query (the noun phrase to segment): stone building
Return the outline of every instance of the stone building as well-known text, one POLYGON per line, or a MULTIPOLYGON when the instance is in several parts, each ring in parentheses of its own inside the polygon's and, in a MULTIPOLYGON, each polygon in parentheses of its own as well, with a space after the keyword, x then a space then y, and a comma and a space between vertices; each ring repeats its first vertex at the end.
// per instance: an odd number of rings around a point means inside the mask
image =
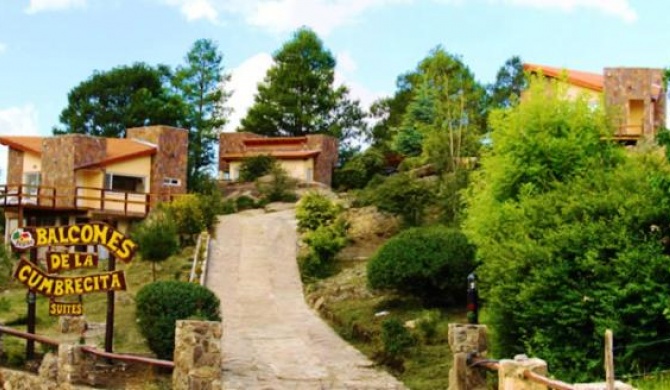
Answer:
POLYGON ((532 64, 524 64, 524 70, 531 73, 542 73, 545 77, 562 80, 568 84, 568 95, 575 97, 579 95, 586 96, 591 104, 599 104, 603 101, 614 122, 613 126, 615 130, 614 138, 622 143, 633 144, 643 138, 653 138, 659 130, 665 126, 666 116, 667 92, 663 85, 663 69, 641 68, 605 68, 602 74, 579 71, 532 64))
POLYGON ((239 179, 241 163, 246 158, 261 155, 267 155, 275 158, 283 169, 293 178, 306 182, 319 182, 330 186, 332 182, 332 173, 338 159, 338 142, 335 138, 324 135, 310 135, 299 137, 266 137, 252 133, 243 132, 235 133, 222 133, 220 137, 219 154, 219 176, 225 181, 235 181, 239 179))
POLYGON ((186 193, 188 134, 187 130, 165 126, 153 126, 127 129, 126 139, 106 138, 77 134, 47 137, 1 136, 0 143, 9 147, 8 158, 7 184, 0 187, 0 206, 4 209, 7 235, 17 227, 21 218, 25 226, 29 217, 38 217, 40 225, 63 225, 94 220, 103 220, 117 223, 119 230, 126 230, 130 221, 144 218, 152 207, 174 195, 186 193))

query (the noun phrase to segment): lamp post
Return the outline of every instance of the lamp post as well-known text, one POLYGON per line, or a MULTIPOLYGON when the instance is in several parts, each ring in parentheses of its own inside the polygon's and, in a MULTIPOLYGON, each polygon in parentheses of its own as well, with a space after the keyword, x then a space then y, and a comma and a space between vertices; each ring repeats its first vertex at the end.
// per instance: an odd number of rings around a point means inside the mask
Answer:
POLYGON ((478 295, 476 283, 476 276, 474 272, 468 275, 467 279, 468 283, 467 294, 467 316, 469 324, 478 324, 478 313, 479 309, 478 300, 478 295))

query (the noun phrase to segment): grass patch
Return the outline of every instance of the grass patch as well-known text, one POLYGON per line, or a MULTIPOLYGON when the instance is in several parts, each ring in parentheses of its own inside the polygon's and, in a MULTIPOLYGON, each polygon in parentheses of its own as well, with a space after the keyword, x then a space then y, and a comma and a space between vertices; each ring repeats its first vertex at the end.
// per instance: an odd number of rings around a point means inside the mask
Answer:
POLYGON ((448 322, 466 322, 466 314, 464 310, 438 310, 424 307, 420 300, 409 297, 386 294, 372 294, 366 289, 365 264, 360 263, 342 267, 340 273, 328 279, 307 286, 308 299, 313 302, 322 297, 324 303, 319 309, 322 315, 341 336, 363 353, 395 376, 413 390, 430 390, 448 387, 448 373, 451 366, 452 358, 448 343, 448 322), (409 330, 416 341, 400 359, 389 359, 386 354, 382 337, 382 323, 390 319, 394 319, 408 325, 409 330))
POLYGON ((654 373, 644 376, 638 379, 628 380, 624 382, 629 383, 636 388, 640 390, 663 390, 670 389, 670 373, 663 373, 653 374, 654 373))

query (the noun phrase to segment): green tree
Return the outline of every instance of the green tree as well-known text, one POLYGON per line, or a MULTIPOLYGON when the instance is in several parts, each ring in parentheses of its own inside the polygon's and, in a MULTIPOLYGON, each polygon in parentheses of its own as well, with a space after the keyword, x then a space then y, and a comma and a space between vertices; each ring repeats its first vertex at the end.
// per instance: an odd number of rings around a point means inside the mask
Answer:
POLYGON ((524 72, 522 60, 519 56, 511 56, 498 71, 496 75, 496 82, 488 86, 489 104, 489 108, 507 108, 511 106, 513 102, 520 98, 522 92, 527 86, 526 76, 524 72))
POLYGON ((601 376, 602 335, 606 329, 612 329, 622 350, 616 361, 621 372, 646 372, 670 364, 670 358, 662 352, 663 345, 640 348, 634 346, 670 337, 670 322, 666 316, 670 286, 669 250, 670 234, 670 166, 656 149, 639 147, 626 153, 623 148, 605 140, 612 132, 603 110, 590 108, 585 98, 570 100, 561 84, 532 78, 524 100, 509 110, 495 111, 491 117, 492 150, 481 159, 482 168, 474 174, 466 199, 468 213, 464 226, 469 237, 478 247, 480 286, 486 305, 487 322, 496 332, 495 354, 506 356, 528 351, 547 360, 556 374, 565 380, 578 381, 601 376))
POLYGON ((138 244, 138 250, 143 260, 151 262, 152 268, 152 280, 156 282, 156 273, 155 266, 157 262, 165 261, 179 250, 178 236, 175 224, 163 214, 159 213, 153 215, 146 219, 135 228, 133 232, 133 237, 138 244))
POLYGON ((59 118, 62 126, 53 129, 54 134, 76 133, 107 137, 123 138, 127 128, 157 124, 181 126, 185 123, 186 107, 180 96, 172 92, 168 87, 171 76, 169 68, 165 66, 153 67, 143 63, 137 63, 130 66, 120 66, 107 71, 97 71, 88 79, 79 84, 68 93, 68 105, 61 113, 59 118))
POLYGON ((485 124, 484 88, 477 82, 468 67, 457 57, 439 47, 430 52, 429 56, 420 62, 417 69, 418 79, 415 83, 415 92, 410 100, 400 126, 396 131, 396 145, 403 145, 402 139, 418 140, 418 145, 415 145, 411 155, 423 155, 427 161, 437 165, 440 172, 457 170, 462 156, 476 156, 485 124), (417 137, 415 133, 419 133, 422 137, 417 137))
POLYGON ((180 93, 188 107, 187 124, 189 136, 188 181, 190 189, 200 191, 201 183, 207 175, 207 171, 215 161, 215 147, 217 143, 220 130, 226 123, 229 112, 225 104, 230 95, 225 89, 225 84, 231 77, 223 71, 222 61, 223 57, 219 51, 216 43, 209 39, 199 39, 193 45, 185 57, 186 64, 177 68, 173 81, 176 88, 180 93))
POLYGON ((365 127, 363 120, 364 114, 358 101, 350 99, 348 89, 344 86, 334 87, 334 74, 336 62, 331 52, 324 48, 323 43, 314 32, 304 27, 295 32, 291 40, 287 42, 273 56, 275 64, 268 71, 263 82, 259 84, 255 102, 241 122, 241 130, 271 136, 301 136, 309 134, 326 134, 338 138, 344 148, 354 138, 362 134, 365 127))

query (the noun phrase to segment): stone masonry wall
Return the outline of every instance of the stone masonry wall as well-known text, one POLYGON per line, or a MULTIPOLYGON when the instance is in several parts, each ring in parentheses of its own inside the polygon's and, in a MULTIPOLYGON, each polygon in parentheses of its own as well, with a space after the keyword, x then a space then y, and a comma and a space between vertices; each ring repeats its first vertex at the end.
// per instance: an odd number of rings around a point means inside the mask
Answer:
POLYGON ((42 142, 42 171, 49 174, 42 174, 42 185, 56 188, 56 193, 59 197, 55 200, 58 207, 74 207, 76 181, 75 168, 81 165, 101 160, 106 154, 106 139, 79 134, 70 134, 61 136, 44 138, 42 142))
POLYGON ((222 355, 221 347, 222 327, 221 322, 193 321, 179 320, 176 324, 174 357, 175 367, 173 371, 173 390, 222 390, 222 373, 221 369, 222 355))
POLYGON ((249 138, 258 138, 263 136, 248 132, 235 132, 231 133, 221 133, 219 140, 219 171, 228 171, 228 164, 220 159, 226 153, 238 153, 245 150, 243 140, 249 138))
POLYGON ((18 184, 22 183, 23 179, 23 172, 24 152, 11 148, 9 148, 8 159, 7 184, 18 184))
POLYGON ((663 71, 659 69, 639 68, 604 68, 604 90, 606 106, 616 118, 616 124, 625 124, 628 113, 628 104, 630 100, 644 100, 644 119, 642 125, 642 134, 646 136, 653 136, 659 127, 664 126, 666 113, 665 100, 665 92, 657 93, 663 84, 663 71), (652 100, 657 96, 661 97, 656 101, 652 100))
POLYGON ((188 131, 184 129, 167 126, 150 126, 127 129, 127 138, 142 140, 157 145, 157 153, 152 157, 151 176, 151 193, 159 196, 159 199, 171 194, 184 194, 187 190, 188 135, 188 131), (172 178, 180 180, 180 185, 176 186, 165 186, 163 182, 165 178, 172 178))
POLYGON ((320 154, 316 158, 314 172, 314 180, 330 186, 332 185, 332 174, 338 160, 338 142, 336 138, 324 135, 308 135, 308 148, 312 150, 321 150, 320 154))

